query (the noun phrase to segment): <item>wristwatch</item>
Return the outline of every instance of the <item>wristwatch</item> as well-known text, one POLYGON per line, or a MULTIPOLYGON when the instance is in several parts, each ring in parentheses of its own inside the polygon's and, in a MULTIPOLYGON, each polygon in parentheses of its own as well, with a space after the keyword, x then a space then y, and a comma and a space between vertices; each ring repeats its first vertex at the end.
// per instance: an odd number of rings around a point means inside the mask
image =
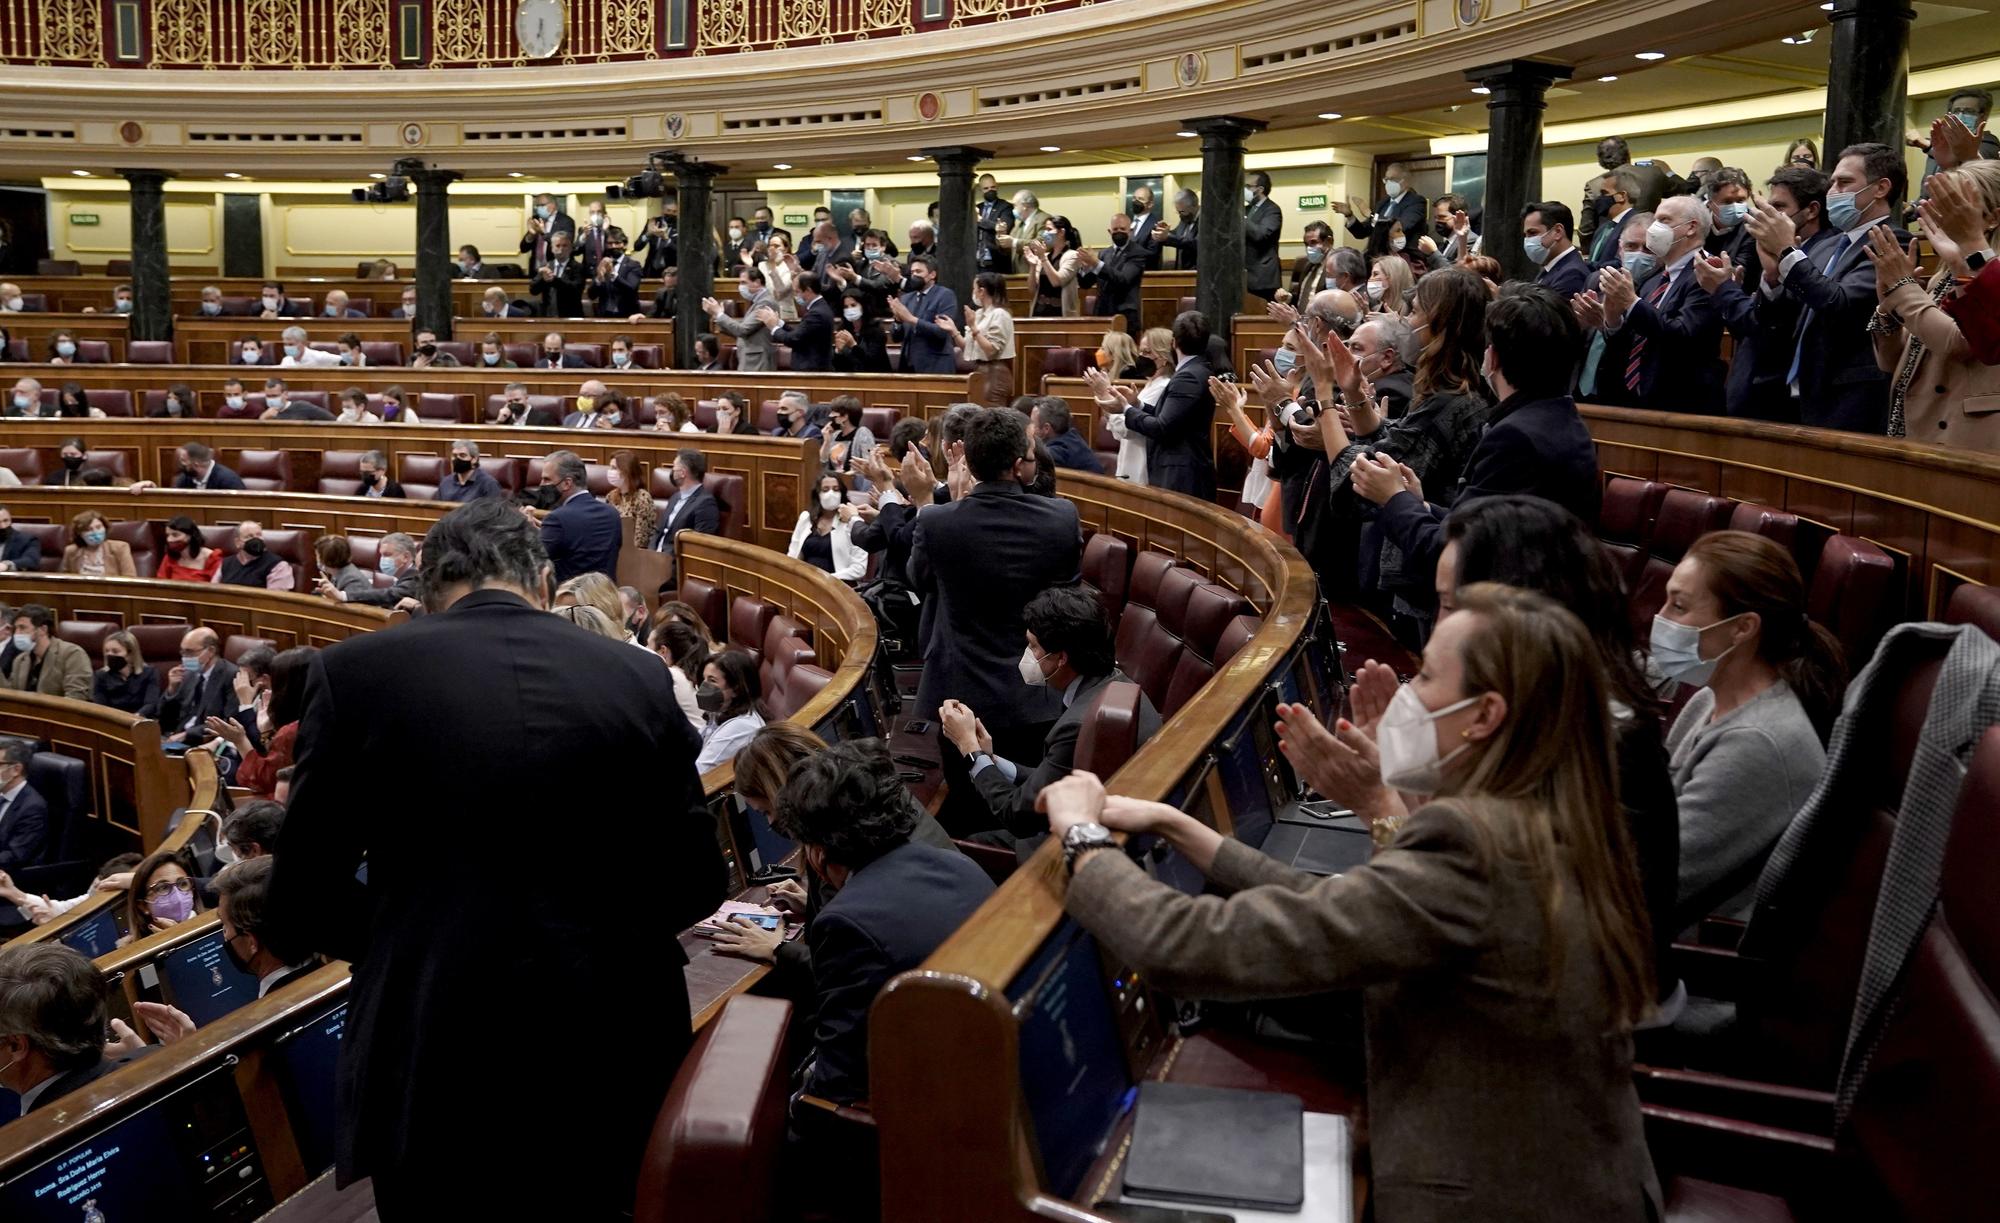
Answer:
POLYGON ((1099 824, 1092 822, 1072 826, 1065 834, 1063 840, 1065 864, 1069 872, 1073 874, 1082 855, 1094 850, 1116 847, 1116 843, 1110 830, 1099 824))
POLYGON ((1973 252, 1966 256, 1966 264, 1972 275, 1977 276, 1990 263, 1996 261, 1993 252, 1988 249, 1973 252))

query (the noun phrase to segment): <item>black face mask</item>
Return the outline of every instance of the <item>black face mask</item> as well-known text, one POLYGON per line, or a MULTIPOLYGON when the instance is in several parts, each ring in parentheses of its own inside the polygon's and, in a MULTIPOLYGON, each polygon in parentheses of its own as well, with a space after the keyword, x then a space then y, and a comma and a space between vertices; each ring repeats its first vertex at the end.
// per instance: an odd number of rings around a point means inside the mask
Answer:
POLYGON ((84 456, 72 456, 66 455, 61 457, 63 464, 68 470, 73 471, 79 470, 85 461, 84 456))
POLYGON ((252 975, 251 963, 237 952, 234 945, 235 939, 230 939, 223 942, 223 950, 231 965, 240 973, 247 975, 252 975))
POLYGON ((1110 235, 1110 241, 1114 247, 1122 247, 1126 245, 1130 238, 1130 234, 1125 232, 1115 232, 1110 235))
POLYGON ((118 674, 124 672, 127 666, 128 660, 122 656, 105 656, 105 669, 114 674, 118 674))
POLYGON ((720 713, 725 707, 725 697, 719 686, 709 683, 704 683, 696 689, 696 698, 698 706, 702 711, 709 713, 720 713))
POLYGON ((373 486, 380 478, 380 473, 372 471, 365 471, 361 473, 361 480, 364 486, 373 486))
POLYGON ((472 471, 474 467, 473 459, 453 458, 452 463, 452 470, 458 474, 466 474, 472 471))
POLYGON ((559 363, 563 355, 562 350, 548 350, 544 349, 544 358, 553 363, 559 363))
POLYGON ((261 557, 267 551, 267 546, 261 537, 254 537, 244 541, 241 545, 241 551, 252 558, 261 557))

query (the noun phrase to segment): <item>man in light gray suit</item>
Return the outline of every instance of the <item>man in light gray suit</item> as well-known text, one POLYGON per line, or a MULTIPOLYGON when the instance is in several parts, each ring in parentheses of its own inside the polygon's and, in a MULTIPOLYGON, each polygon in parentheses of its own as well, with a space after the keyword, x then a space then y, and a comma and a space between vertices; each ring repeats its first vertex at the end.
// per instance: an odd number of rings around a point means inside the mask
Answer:
POLYGON ((743 268, 739 282, 739 291, 745 295, 748 305, 743 318, 732 318, 725 314, 721 303, 712 298, 704 298, 701 305, 717 330, 736 338, 737 370, 741 372, 771 372, 776 369, 775 352, 769 328, 757 317, 760 310, 768 307, 775 311, 777 303, 768 291, 763 273, 753 265, 743 268))

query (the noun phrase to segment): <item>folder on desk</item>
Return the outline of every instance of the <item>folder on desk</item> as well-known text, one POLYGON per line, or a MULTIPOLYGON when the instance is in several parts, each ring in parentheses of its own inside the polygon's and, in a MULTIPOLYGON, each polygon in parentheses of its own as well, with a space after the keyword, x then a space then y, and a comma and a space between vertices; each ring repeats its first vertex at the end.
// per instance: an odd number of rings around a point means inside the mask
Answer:
POLYGON ((1124 1178, 1126 1196, 1212 1205, 1297 1211, 1304 1201, 1303 1105, 1296 1095, 1148 1081, 1140 1086, 1124 1178))

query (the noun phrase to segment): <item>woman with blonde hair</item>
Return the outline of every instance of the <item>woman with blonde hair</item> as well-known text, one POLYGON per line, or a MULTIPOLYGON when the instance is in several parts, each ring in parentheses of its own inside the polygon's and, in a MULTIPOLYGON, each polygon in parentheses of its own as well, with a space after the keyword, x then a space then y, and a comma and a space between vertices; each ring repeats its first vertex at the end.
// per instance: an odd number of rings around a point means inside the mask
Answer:
POLYGON ((102 512, 87 509, 75 515, 70 525, 70 543, 65 547, 61 565, 61 572, 89 576, 136 577, 136 568, 130 547, 126 542, 109 539, 107 524, 102 512))
MULTIPOLYGON (((1552 1223, 1636 1223, 1663 1215, 1631 1072, 1633 1026, 1651 1012, 1654 990, 1646 912, 1617 791, 1609 692, 1593 639, 1577 617, 1544 595, 1479 582, 1458 591, 1458 610, 1438 624, 1415 680, 1397 690, 1375 727, 1383 781, 1406 794, 1431 796, 1408 815, 1374 818, 1375 855, 1338 876, 1316 877, 1274 860, 1165 804, 1106 795, 1097 779, 1081 772, 1049 786, 1040 799, 1070 866, 1065 909, 1103 945, 1108 961, 1130 966, 1176 997, 1242 1000, 1360 988, 1365 1012, 1373 1208, 1380 1219, 1533 1217, 1552 1223), (1106 829, 1159 834, 1225 894, 1189 895, 1157 880, 1113 844, 1106 829)), ((1287 704, 1279 708, 1282 751, 1305 771, 1334 742, 1309 709, 1287 704)))
POLYGON ((586 604, 566 604, 551 609, 554 614, 577 626, 613 641, 627 642, 628 638, 615 622, 608 618, 594 606, 586 604))
POLYGON ((1975 358, 1948 306, 1974 275, 1967 258, 2000 242, 2000 161, 1974 160, 1928 179, 1931 195, 1919 204, 1925 234, 1937 254, 1940 267, 1927 283, 1920 283, 1913 250, 1902 250, 1884 226, 1871 230, 1863 250, 1874 263, 1880 303, 1869 323, 1879 367, 1892 374, 1888 436, 1965 449, 2000 450, 2000 368, 1975 358))
POLYGON ((568 580, 558 586, 552 610, 560 611, 571 605, 589 606, 597 610, 614 630, 609 636, 619 640, 630 641, 630 637, 620 628, 624 615, 624 606, 616 585, 601 572, 590 571, 568 580))
MULTIPOLYGON (((1109 379, 1134 379, 1140 377, 1140 353, 1135 340, 1120 328, 1115 328, 1104 333, 1095 356, 1095 364, 1109 379)), ((1167 372, 1171 373, 1170 365, 1167 372)))
MULTIPOLYGON (((1107 412, 1107 429, 1119 443, 1114 472, 1117 478, 1141 485, 1149 483, 1147 439, 1127 428, 1123 413, 1124 403, 1109 386, 1108 376, 1099 371, 1085 371, 1100 411, 1107 412)), ((1173 370, 1173 337, 1170 328, 1154 327, 1146 330, 1139 340, 1139 354, 1153 363, 1154 374, 1137 393, 1141 405, 1154 405, 1163 396, 1173 370)))
POLYGON ((1374 261, 1366 287, 1366 295, 1370 312, 1385 312, 1407 317, 1416 282, 1408 261, 1399 253, 1391 253, 1378 256, 1374 261))

